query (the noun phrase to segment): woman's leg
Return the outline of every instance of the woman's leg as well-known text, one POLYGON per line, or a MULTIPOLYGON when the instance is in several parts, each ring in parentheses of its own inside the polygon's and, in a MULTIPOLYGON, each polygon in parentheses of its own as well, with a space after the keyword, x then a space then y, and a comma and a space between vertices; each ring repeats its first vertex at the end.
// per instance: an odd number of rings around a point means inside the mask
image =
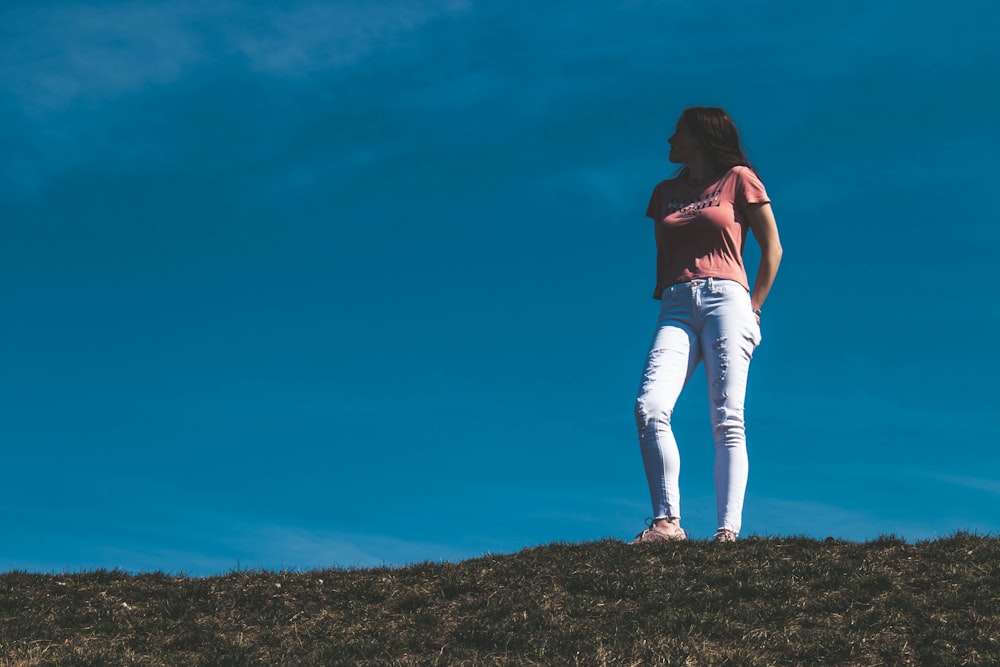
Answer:
POLYGON ((749 367, 753 352, 760 340, 759 330, 746 291, 736 283, 721 280, 722 286, 717 283, 704 314, 701 342, 708 383, 711 417, 716 452, 714 470, 717 500, 718 526, 738 534, 741 528, 743 504, 748 476, 748 461, 745 430, 744 407, 749 367))
POLYGON ((648 355, 641 385, 635 406, 635 413, 641 452, 652 502, 654 519, 680 518, 680 504, 679 483, 680 461, 679 451, 671 427, 671 416, 680 392, 696 366, 699 358, 699 343, 696 334, 682 322, 664 321, 662 317, 648 355))

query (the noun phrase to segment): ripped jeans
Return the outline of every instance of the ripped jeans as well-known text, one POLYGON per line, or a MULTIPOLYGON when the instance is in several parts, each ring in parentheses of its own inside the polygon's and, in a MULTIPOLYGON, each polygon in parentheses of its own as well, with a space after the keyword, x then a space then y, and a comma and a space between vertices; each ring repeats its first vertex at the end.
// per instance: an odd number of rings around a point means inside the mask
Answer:
POLYGON ((681 391, 700 361, 704 361, 708 382, 711 417, 715 448, 714 476, 716 491, 718 526, 739 534, 748 472, 748 462, 744 423, 744 403, 750 360, 762 337, 746 289, 736 281, 708 278, 673 285, 663 290, 661 311, 653 341, 649 351, 635 409, 641 452, 651 496, 654 518, 677 518, 681 517, 679 490, 680 455, 671 427, 671 415, 681 391))

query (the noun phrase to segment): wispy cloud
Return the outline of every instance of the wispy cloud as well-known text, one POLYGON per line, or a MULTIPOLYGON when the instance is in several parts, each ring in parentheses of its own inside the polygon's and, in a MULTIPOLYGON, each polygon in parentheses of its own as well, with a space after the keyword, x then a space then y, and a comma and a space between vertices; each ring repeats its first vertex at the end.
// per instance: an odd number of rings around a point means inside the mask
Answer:
POLYGON ((403 137, 411 125, 383 105, 384 94, 353 85, 356 70, 371 56, 392 53, 395 62, 410 62, 406 49, 428 41, 418 32, 439 19, 460 15, 468 8, 465 0, 397 1, 371 6, 361 2, 297 3, 280 7, 248 8, 247 3, 135 2, 97 6, 75 2, 35 7, 28 4, 0 9, 0 112, 5 120, 0 135, 7 156, 0 166, 0 200, 36 198, 59 172, 84 167, 86 171, 131 173, 178 169, 188 174, 193 164, 210 178, 238 173, 267 181, 239 191, 255 193, 254 202, 276 197, 285 201, 315 191, 321 173, 359 173, 411 149, 415 139, 403 137), (296 96, 310 100, 301 105, 296 96))
POLYGON ((988 494, 1000 497, 1000 480, 973 477, 949 475, 934 475, 935 478, 943 482, 959 486, 968 489, 985 492, 988 494))
POLYGON ((191 25, 196 18, 193 5, 186 3, 163 5, 149 3, 121 5, 103 8, 86 5, 13 9, 0 14, 0 22, 4 27, 0 33, 0 76, 6 83, 5 87, 28 107, 46 109, 60 108, 79 98, 94 99, 129 91, 144 85, 162 83, 173 79, 187 66, 205 57, 204 39, 191 25))
POLYGON ((454 546, 396 538, 383 534, 369 534, 315 531, 302 527, 272 524, 254 527, 234 544, 240 555, 240 562, 250 567, 263 567, 267 569, 314 569, 328 567, 352 567, 401 566, 418 562, 441 560, 456 561, 479 554, 471 550, 457 551, 454 546))
POLYGON ((416 30, 435 18, 465 10, 469 4, 463 0, 427 0, 415 2, 408 0, 395 0, 374 5, 365 2, 307 3, 294 8, 268 9, 257 14, 252 20, 227 24, 223 31, 230 46, 246 57, 254 70, 289 75, 350 64, 380 48, 390 45, 401 35, 416 30))
POLYGON ((362 2, 302 3, 280 8, 251 9, 238 2, 208 5, 195 2, 158 3, 134 2, 101 7, 81 3, 54 7, 19 7, 0 12, 0 76, 6 89, 31 109, 58 109, 80 99, 92 101, 175 80, 186 68, 232 57, 242 60, 251 71, 290 76, 351 64, 381 48, 391 47, 399 37, 439 17, 462 12, 469 6, 465 0, 428 0, 413 2, 399 0, 374 7, 362 2))
MULTIPOLYGON (((770 497, 757 497, 748 503, 748 519, 755 525, 770 525, 781 526, 781 535, 800 535, 818 538, 830 536, 840 539, 863 540, 891 534, 910 539, 921 539, 937 537, 953 531, 955 527, 903 521, 875 513, 813 501, 770 497), (755 517, 766 517, 766 522, 758 521, 755 517)), ((765 530, 761 535, 767 535, 765 530)))
MULTIPOLYGON (((124 516, 106 516, 84 523, 71 519, 66 512, 37 509, 30 512, 35 534, 32 544, 8 551, 0 561, 0 570, 17 569, 56 572, 71 572, 103 567, 135 572, 154 571, 201 576, 220 574, 239 568, 278 570, 302 570, 355 567, 402 566, 425 561, 458 561, 491 551, 490 546, 469 541, 461 545, 394 537, 389 530, 380 532, 338 531, 316 526, 255 518, 222 510, 206 509, 196 505, 172 486, 152 482, 157 496, 168 494, 168 503, 144 498, 124 516)), ((107 508, 94 508, 96 513, 107 513, 107 508)), ((120 483, 109 486, 119 491, 120 483)))

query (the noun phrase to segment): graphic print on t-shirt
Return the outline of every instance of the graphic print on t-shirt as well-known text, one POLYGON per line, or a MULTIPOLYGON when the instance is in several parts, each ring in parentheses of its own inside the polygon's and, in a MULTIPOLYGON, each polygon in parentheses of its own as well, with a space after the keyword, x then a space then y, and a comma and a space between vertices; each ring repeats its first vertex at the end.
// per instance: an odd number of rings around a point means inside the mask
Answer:
POLYGON ((685 201, 673 200, 667 203, 667 216, 677 213, 683 217, 693 217, 701 210, 710 207, 715 207, 720 206, 720 199, 722 192, 721 187, 710 193, 706 194, 695 200, 685 201))

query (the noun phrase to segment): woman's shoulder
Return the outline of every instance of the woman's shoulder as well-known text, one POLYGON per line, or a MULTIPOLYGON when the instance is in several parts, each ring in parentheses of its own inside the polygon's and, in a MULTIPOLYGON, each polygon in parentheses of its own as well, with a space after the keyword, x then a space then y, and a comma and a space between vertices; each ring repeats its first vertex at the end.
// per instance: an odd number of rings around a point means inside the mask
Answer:
POLYGON ((737 165, 730 168, 727 172, 725 177, 731 177, 737 180, 760 182, 760 178, 756 171, 750 167, 745 165, 737 165))
POLYGON ((734 197, 734 201, 745 203, 765 203, 770 201, 764 184, 755 170, 748 166, 738 165, 731 168, 727 174, 727 178, 730 178, 730 187, 734 197))

